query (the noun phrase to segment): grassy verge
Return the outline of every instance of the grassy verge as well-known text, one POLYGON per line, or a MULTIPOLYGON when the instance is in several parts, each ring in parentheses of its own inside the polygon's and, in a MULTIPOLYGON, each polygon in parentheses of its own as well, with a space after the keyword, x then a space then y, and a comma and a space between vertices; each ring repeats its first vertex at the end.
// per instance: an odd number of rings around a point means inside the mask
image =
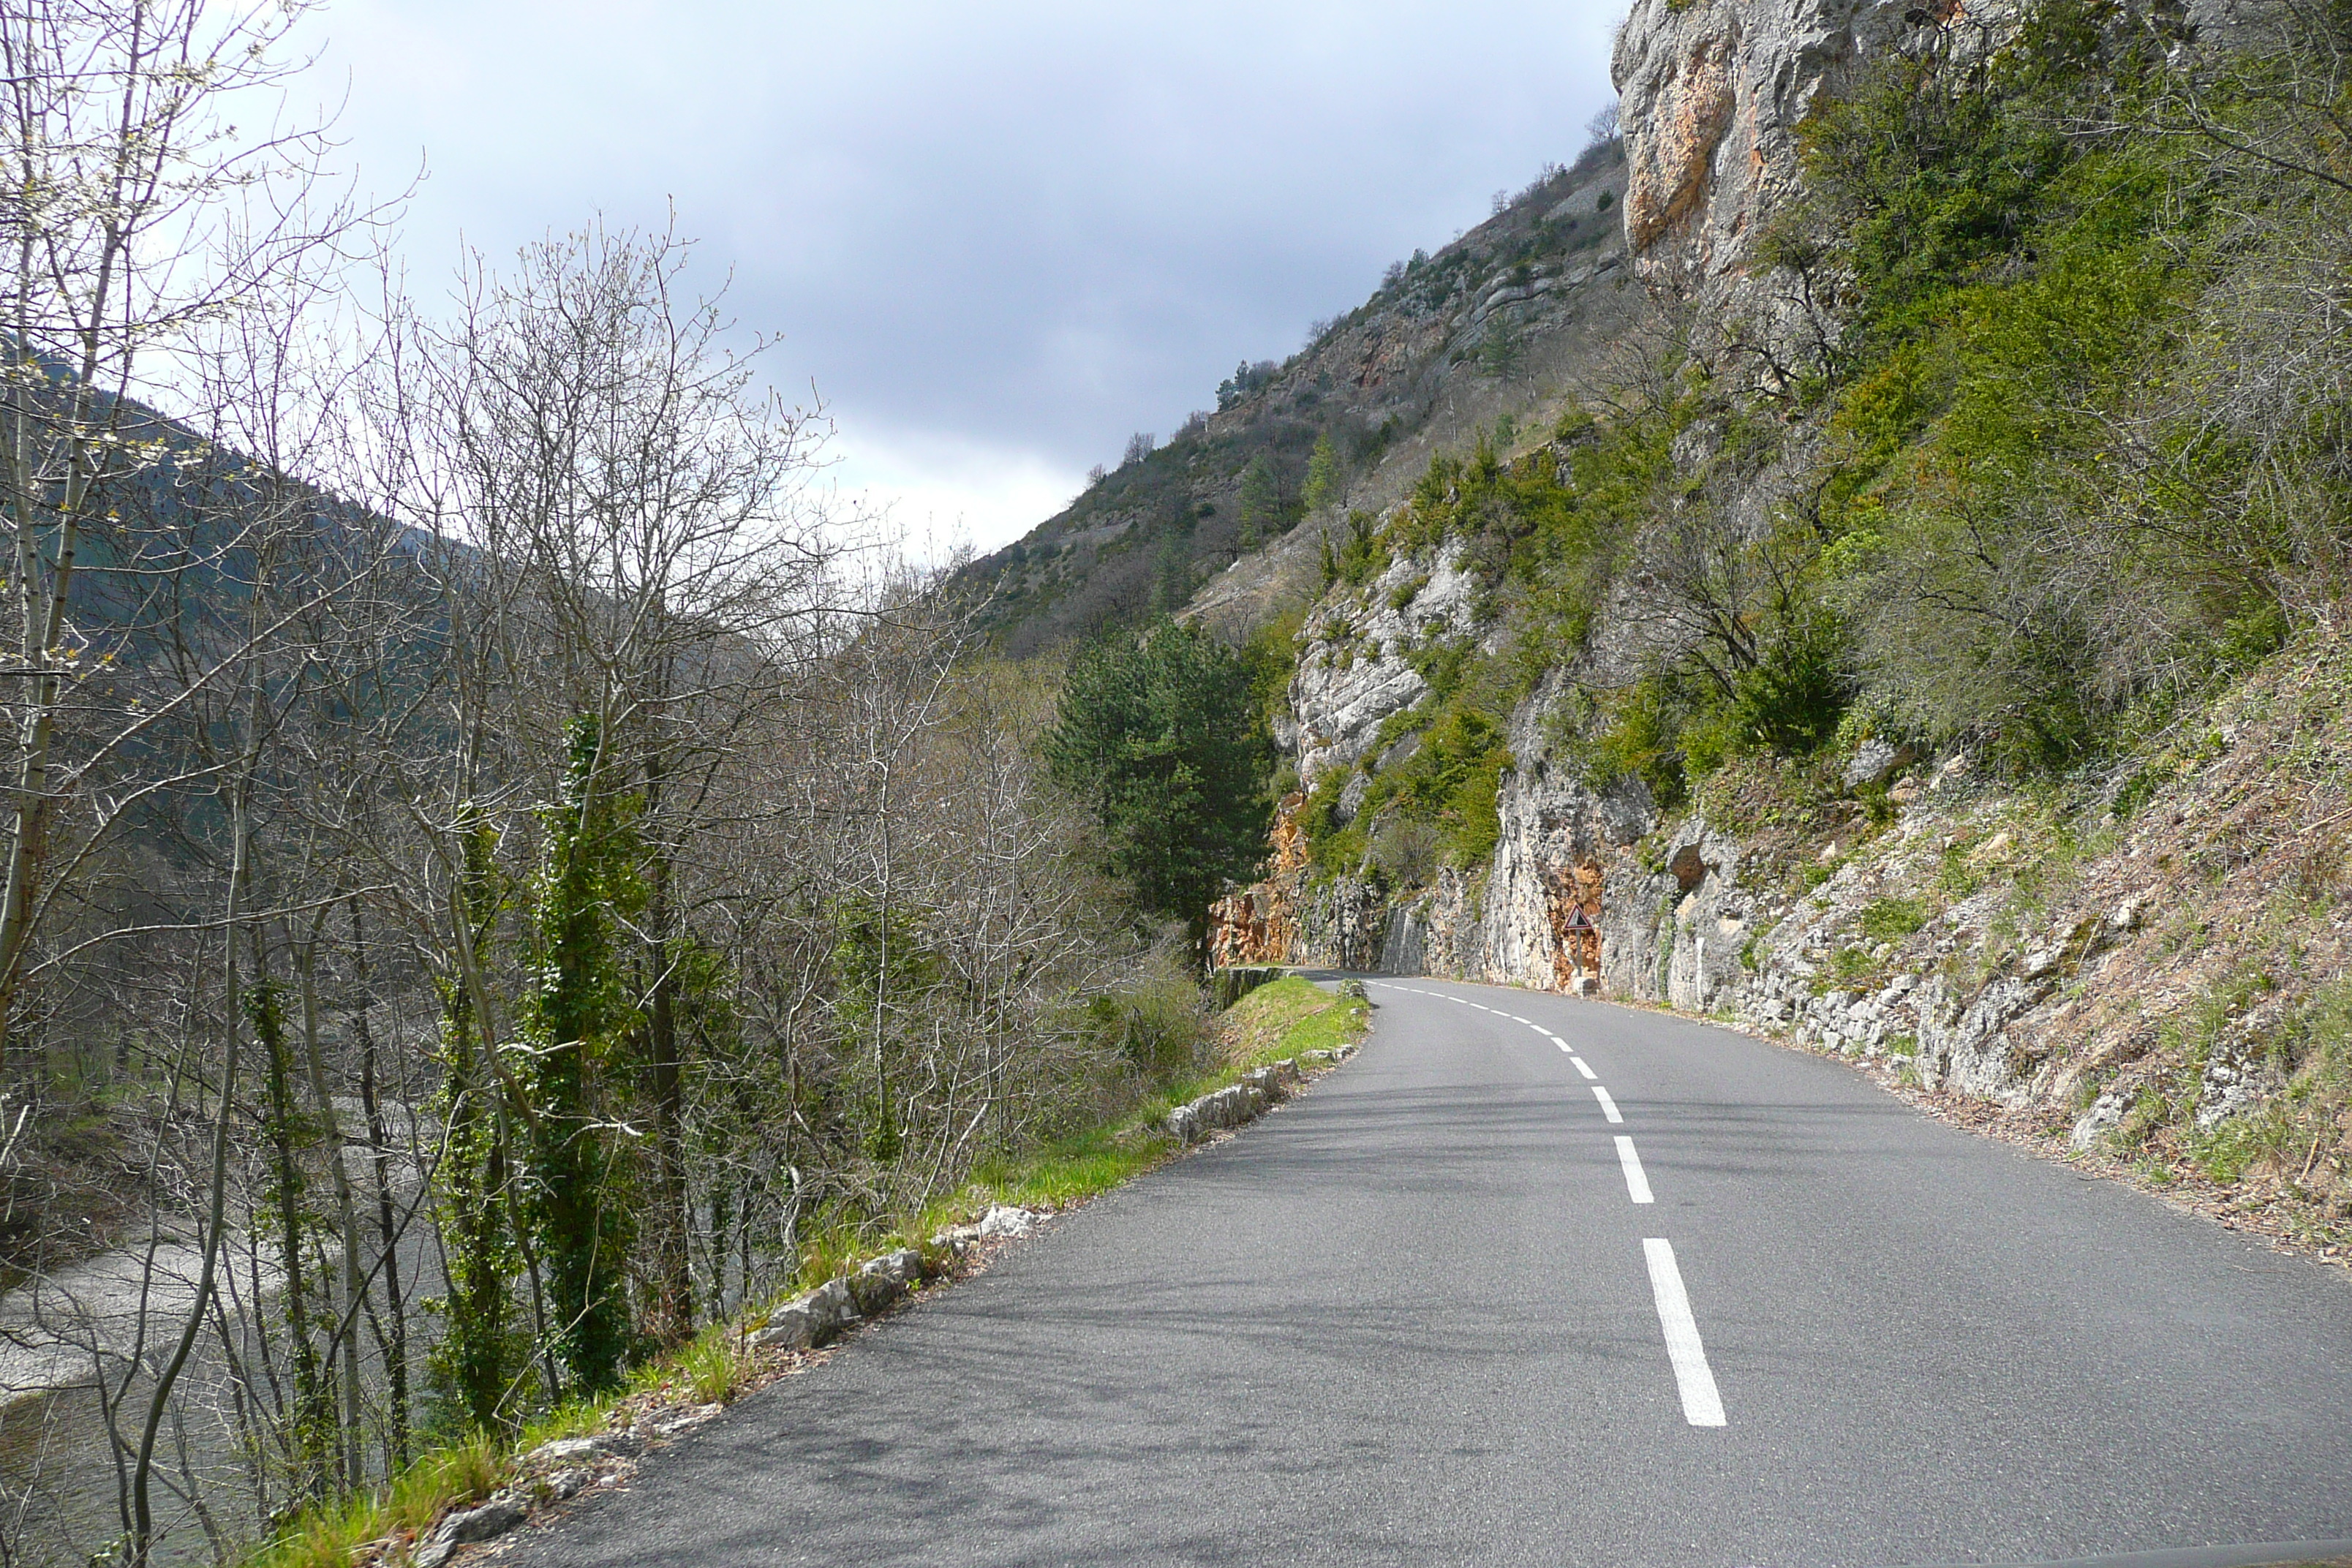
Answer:
POLYGON ((1295 975, 1255 989, 1217 1017, 1218 1048, 1211 1067, 1160 1087, 1118 1121, 1013 1156, 983 1160, 961 1191, 927 1207, 896 1239, 916 1247, 940 1229, 975 1217, 996 1204, 1059 1207, 1101 1194, 1154 1167, 1180 1149, 1159 1127, 1174 1107, 1237 1081, 1242 1074, 1277 1060, 1355 1041, 1369 1026, 1370 1005, 1360 999, 1336 996, 1295 975))
MULTIPOLYGON (((1159 1128, 1176 1106, 1236 1082, 1243 1074, 1271 1062, 1358 1040, 1369 1026, 1370 1006, 1361 999, 1335 996, 1294 975, 1252 991, 1217 1018, 1217 1050, 1204 1069, 1163 1084, 1118 1120, 1032 1150, 982 1160, 962 1189, 929 1205, 889 1239, 898 1245, 919 1246, 940 1229, 976 1217, 997 1204, 1058 1208, 1097 1195, 1145 1173, 1178 1152, 1180 1145, 1159 1128)), ((813 1286, 840 1270, 832 1268, 803 1279, 813 1286)))
MULTIPOLYGON (((962 1187, 892 1226, 842 1226, 803 1238, 797 1282, 806 1288, 852 1270, 864 1258, 899 1246, 924 1247, 940 1229, 978 1217, 996 1204, 1055 1209, 1083 1202, 1149 1171, 1181 1150, 1160 1127, 1173 1107, 1236 1081, 1245 1071, 1310 1050, 1329 1049, 1362 1037, 1371 1011, 1362 999, 1334 996, 1295 976, 1258 988, 1218 1017, 1216 1053, 1202 1070, 1165 1084, 1116 1120, 1028 1151, 983 1160, 962 1187)), ((352 1568, 424 1535, 438 1517, 525 1479, 520 1458, 548 1440, 609 1431, 626 1409, 723 1403, 766 1380, 759 1355, 744 1347, 744 1331, 763 1321, 765 1308, 735 1323, 712 1326, 681 1349, 637 1369, 625 1389, 604 1398, 574 1402, 548 1414, 514 1437, 478 1433, 427 1453, 390 1481, 367 1494, 313 1506, 245 1560, 246 1568, 352 1568)))
POLYGON ((1295 975, 1254 990, 1220 1016, 1223 1060, 1233 1073, 1244 1071, 1310 1050, 1329 1049, 1361 1037, 1370 1019, 1370 1004, 1362 999, 1334 995, 1295 975))

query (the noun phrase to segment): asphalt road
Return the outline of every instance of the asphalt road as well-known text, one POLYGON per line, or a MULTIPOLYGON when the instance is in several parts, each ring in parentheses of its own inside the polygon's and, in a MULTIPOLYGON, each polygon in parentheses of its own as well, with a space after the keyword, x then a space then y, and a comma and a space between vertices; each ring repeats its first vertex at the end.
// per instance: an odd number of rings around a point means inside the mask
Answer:
MULTIPOLYGON (((980 1276, 870 1331, 826 1366, 772 1386, 648 1462, 630 1491, 596 1500, 520 1546, 515 1564, 970 1563, 1837 1565, 2039 1563, 2223 1544, 2352 1539, 2352 1280, 2105 1183, 1926 1120, 1840 1065, 1685 1021, 1565 997, 1416 980, 1372 983, 1376 1030, 1360 1057, 1255 1127, 1058 1220, 980 1276)), ((2229 1552, 2149 1560, 2184 1565, 2278 1558, 2229 1552)))

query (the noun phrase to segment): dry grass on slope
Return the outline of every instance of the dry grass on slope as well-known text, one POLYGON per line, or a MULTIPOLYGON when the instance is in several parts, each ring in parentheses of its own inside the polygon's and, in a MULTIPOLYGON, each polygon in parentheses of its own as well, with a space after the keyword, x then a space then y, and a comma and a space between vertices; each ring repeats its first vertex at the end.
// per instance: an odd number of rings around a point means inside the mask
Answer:
POLYGON ((2352 1256, 2352 638, 2315 632, 2274 658, 2194 721, 2183 721, 2144 752, 2140 764, 2094 797, 2032 797, 1948 787, 1927 792, 1888 832, 1832 858, 1853 864, 1825 925, 1821 984, 1866 992, 1897 973, 1937 973, 1965 1001, 1994 981, 2026 982, 2031 1002, 1999 1031, 2007 1087, 1992 1097, 1962 1093, 1899 1045, 1864 1065, 1948 1120, 2053 1152, 2321 1256, 2352 1256), (1871 929, 1874 914, 1906 912, 1895 931, 1871 929))

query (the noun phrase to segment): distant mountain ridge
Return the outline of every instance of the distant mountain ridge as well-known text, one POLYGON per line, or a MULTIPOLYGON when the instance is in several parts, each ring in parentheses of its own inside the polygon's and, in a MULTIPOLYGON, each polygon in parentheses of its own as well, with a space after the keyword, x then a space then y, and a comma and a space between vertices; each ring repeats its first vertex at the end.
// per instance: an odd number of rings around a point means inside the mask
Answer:
POLYGON ((1570 167, 1552 168, 1453 243, 1392 266, 1381 289, 1355 310, 1321 325, 1310 344, 1284 362, 1244 363, 1219 390, 1217 408, 1197 413, 1163 446, 1132 441, 1127 458, 1021 540, 973 563, 958 578, 959 591, 984 602, 983 623, 1004 650, 1018 657, 1188 605, 1220 628, 1241 633, 1317 588, 1311 570, 1322 534, 1355 507, 1377 510, 1399 500, 1435 451, 1465 445, 1587 366, 1630 309, 1620 211, 1627 179, 1622 143, 1613 138, 1593 143, 1570 167))

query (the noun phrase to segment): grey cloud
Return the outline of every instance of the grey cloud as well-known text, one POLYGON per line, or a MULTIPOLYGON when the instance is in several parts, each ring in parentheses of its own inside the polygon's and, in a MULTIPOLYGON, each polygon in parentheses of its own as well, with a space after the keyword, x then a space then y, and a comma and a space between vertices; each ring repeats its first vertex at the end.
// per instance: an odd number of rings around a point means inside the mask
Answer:
POLYGON ((590 18, 550 5, 486 21, 482 6, 406 0, 396 21, 362 5, 337 8, 362 38, 352 53, 355 137, 394 168, 421 142, 436 172, 409 228, 412 266, 428 270, 458 226, 493 253, 598 208, 625 221, 656 221, 672 197, 709 272, 733 269, 732 307, 745 321, 785 335, 774 369, 787 385, 806 377, 860 420, 1035 452, 1073 468, 1114 457, 1130 429, 1170 430, 1240 358, 1281 355, 1298 345, 1309 320, 1360 301, 1387 263, 1484 216, 1487 195, 1576 154, 1586 118, 1606 96, 1607 10, 1572 4, 1206 5, 621 6, 590 18), (404 94, 368 79, 415 71, 424 58, 442 74, 404 94))

